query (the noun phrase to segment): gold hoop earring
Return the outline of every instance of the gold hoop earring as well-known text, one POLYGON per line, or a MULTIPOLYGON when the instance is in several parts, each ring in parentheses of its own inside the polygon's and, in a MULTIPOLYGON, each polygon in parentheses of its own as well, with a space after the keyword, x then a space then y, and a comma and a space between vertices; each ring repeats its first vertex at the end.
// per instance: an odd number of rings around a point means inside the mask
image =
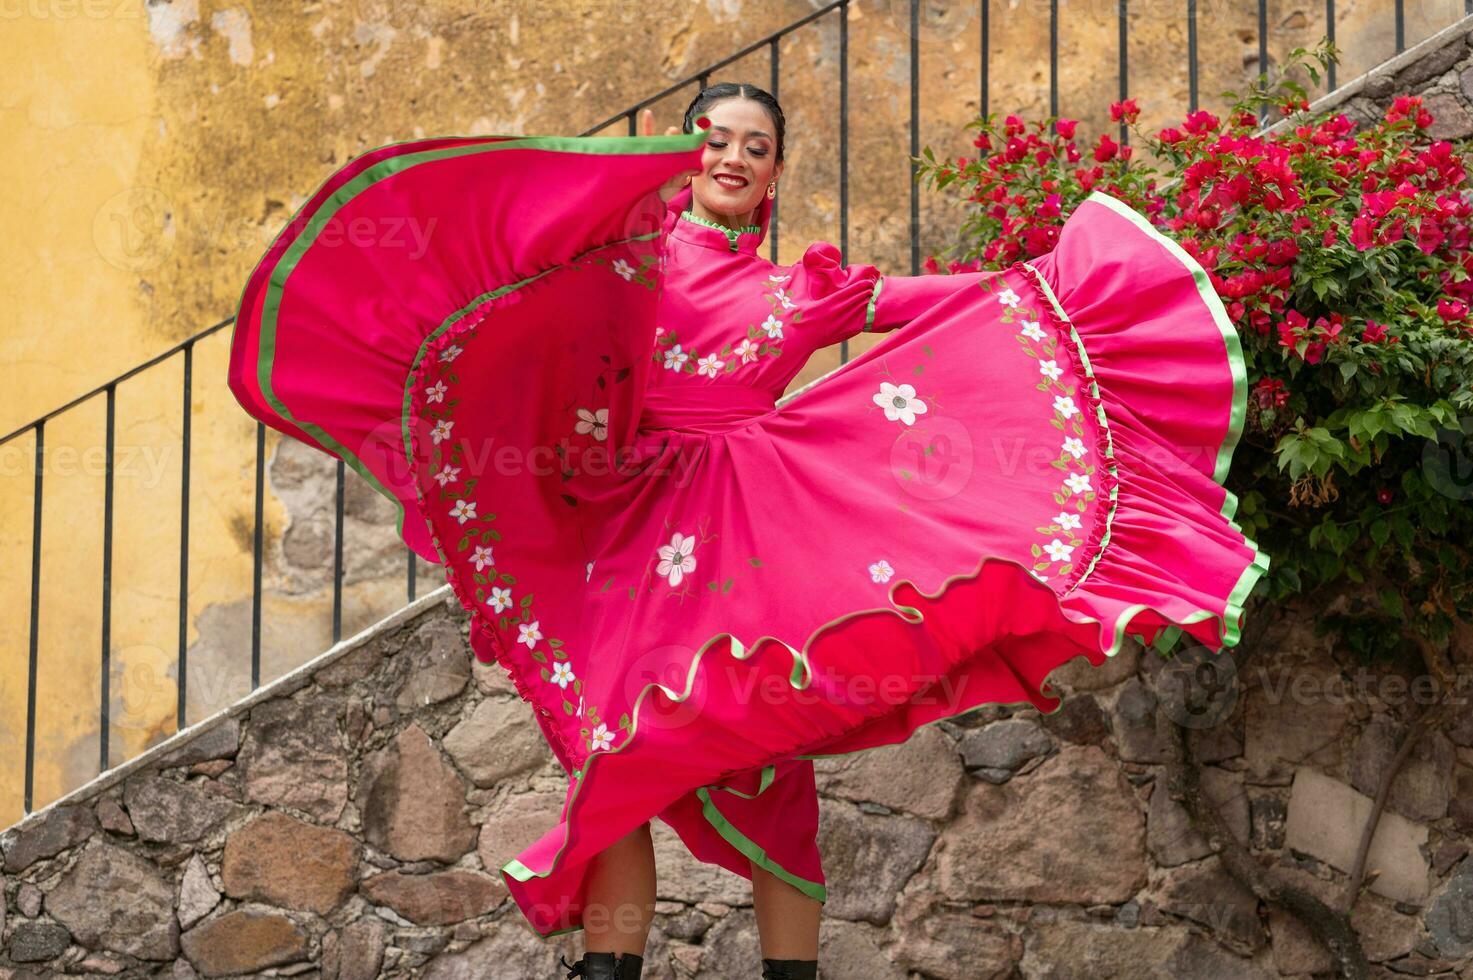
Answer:
POLYGON ((766 196, 770 199, 775 198, 775 182, 770 182, 768 186, 767 192, 766 196))

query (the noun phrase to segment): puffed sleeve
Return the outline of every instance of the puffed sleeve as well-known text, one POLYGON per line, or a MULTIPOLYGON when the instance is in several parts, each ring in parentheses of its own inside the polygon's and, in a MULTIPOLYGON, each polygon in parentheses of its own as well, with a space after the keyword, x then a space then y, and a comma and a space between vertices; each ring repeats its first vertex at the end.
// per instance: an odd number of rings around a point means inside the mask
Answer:
POLYGON ((976 286, 990 273, 974 272, 910 276, 883 275, 874 265, 858 263, 842 265, 838 247, 821 241, 812 243, 794 268, 794 285, 820 304, 826 328, 826 344, 836 343, 862 332, 886 332, 899 328, 958 292, 976 286))

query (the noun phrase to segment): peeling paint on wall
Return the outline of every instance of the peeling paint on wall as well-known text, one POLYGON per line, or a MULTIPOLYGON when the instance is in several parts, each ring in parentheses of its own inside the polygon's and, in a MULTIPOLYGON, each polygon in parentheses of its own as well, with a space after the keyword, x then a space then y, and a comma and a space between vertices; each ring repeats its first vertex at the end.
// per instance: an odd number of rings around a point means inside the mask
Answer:
POLYGON ((228 53, 230 61, 240 66, 250 66, 253 61, 253 52, 250 16, 246 11, 236 9, 215 12, 211 18, 211 28, 228 41, 228 53))
POLYGON ((164 58, 178 59, 190 54, 199 59, 201 39, 190 27, 199 21, 199 9, 198 0, 177 0, 177 2, 151 3, 146 6, 150 34, 164 58))

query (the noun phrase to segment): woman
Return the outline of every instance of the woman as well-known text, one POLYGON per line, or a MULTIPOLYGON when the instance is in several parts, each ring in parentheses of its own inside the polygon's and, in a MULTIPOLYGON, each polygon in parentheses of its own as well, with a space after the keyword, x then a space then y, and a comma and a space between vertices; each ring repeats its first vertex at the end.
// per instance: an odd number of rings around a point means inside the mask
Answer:
POLYGON ((842 261, 833 245, 815 241, 794 264, 776 266, 758 255, 783 169, 784 116, 773 98, 753 85, 715 85, 696 96, 680 134, 629 138, 447 138, 382 147, 334 173, 279 237, 246 286, 232 346, 231 390, 253 416, 344 459, 401 507, 400 533, 416 552, 439 560, 471 617, 470 642, 478 660, 502 664, 570 778, 559 822, 500 868, 515 901, 541 936, 584 929, 586 953, 568 976, 638 978, 656 892, 649 819, 665 820, 697 858, 751 879, 766 978, 815 977, 824 879, 816 842, 818 808, 812 759, 901 742, 920 725, 995 702, 1058 710, 1044 677, 1079 654, 1098 666, 1130 636, 1165 646, 1182 631, 1215 650, 1237 643, 1243 601, 1269 561, 1231 520, 1237 501, 1222 485, 1241 429, 1247 393, 1239 342, 1201 267, 1121 201, 1095 193, 1068 218, 1051 253, 1000 273, 902 277, 842 261), (813 352, 864 331, 893 334, 782 405, 774 403, 813 352), (390 224, 432 229, 412 252, 390 240, 390 224))

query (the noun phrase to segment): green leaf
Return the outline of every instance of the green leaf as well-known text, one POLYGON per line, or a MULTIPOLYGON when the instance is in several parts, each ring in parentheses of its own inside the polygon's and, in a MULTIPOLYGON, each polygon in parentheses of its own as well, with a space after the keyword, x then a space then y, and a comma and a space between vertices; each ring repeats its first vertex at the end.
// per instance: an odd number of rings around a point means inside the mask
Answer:
POLYGON ((1391 534, 1391 529, 1385 520, 1377 520, 1372 523, 1369 531, 1370 537, 1378 549, 1384 546, 1389 541, 1391 534))
POLYGON ((1403 619, 1403 606, 1402 599, 1399 593, 1392 589, 1381 589, 1379 595, 1381 605, 1386 614, 1394 619, 1403 619))
POLYGON ((1393 532, 1399 544, 1405 549, 1411 550, 1415 535, 1415 531, 1411 523, 1403 515, 1398 515, 1392 524, 1393 532))

